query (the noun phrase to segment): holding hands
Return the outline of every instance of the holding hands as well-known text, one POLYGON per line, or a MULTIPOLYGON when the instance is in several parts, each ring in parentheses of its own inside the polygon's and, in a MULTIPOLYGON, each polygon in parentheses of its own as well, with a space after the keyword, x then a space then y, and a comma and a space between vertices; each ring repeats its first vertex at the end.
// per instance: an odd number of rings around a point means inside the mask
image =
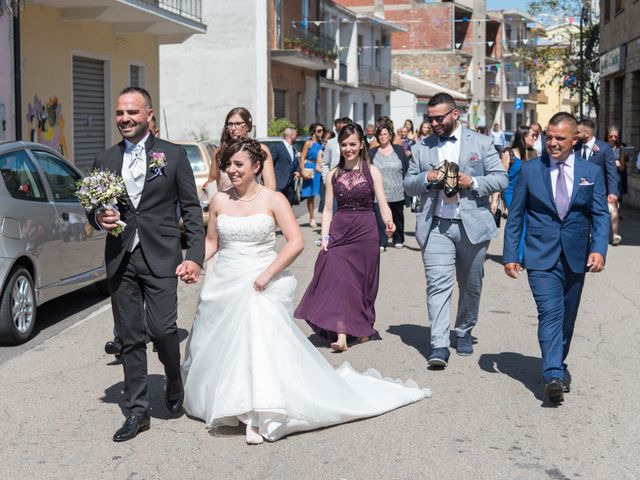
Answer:
POLYGON ((200 265, 190 260, 185 260, 177 267, 176 272, 176 276, 181 280, 187 284, 192 284, 198 282, 201 269, 200 265))

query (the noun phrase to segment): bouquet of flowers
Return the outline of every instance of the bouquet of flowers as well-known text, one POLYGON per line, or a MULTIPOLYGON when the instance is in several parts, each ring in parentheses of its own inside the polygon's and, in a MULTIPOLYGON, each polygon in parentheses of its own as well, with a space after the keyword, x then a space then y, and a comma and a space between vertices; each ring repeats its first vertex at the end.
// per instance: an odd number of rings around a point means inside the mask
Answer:
MULTIPOLYGON (((113 209, 117 210, 117 201, 125 197, 126 191, 123 178, 110 171, 99 169, 94 169, 90 174, 77 182, 77 188, 76 195, 80 203, 88 212, 97 208, 109 209, 113 209)), ((119 220, 116 227, 110 233, 117 237, 121 233, 126 226, 125 222, 119 220)))

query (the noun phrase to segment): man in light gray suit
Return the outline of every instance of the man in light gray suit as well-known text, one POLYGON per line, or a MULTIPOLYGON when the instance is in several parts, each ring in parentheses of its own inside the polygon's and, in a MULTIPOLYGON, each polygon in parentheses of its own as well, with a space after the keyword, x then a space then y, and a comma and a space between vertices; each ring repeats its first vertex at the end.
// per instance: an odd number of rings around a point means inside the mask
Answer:
POLYGON ((490 138, 465 128, 458 122, 459 112, 452 96, 438 92, 428 103, 428 120, 435 133, 412 147, 412 156, 404 184, 408 196, 420 196, 420 205, 416 220, 416 238, 421 248, 427 283, 427 302, 431 333, 432 352, 428 360, 429 366, 443 368, 447 366, 449 358, 450 305, 455 274, 458 282, 459 298, 456 320, 457 354, 470 356, 473 352, 471 332, 477 322, 483 275, 483 264, 490 239, 498 233, 490 207, 490 194, 504 190, 508 183, 508 178, 490 138), (445 160, 456 163, 459 168, 458 181, 459 193, 449 196, 439 187, 437 167, 445 160))

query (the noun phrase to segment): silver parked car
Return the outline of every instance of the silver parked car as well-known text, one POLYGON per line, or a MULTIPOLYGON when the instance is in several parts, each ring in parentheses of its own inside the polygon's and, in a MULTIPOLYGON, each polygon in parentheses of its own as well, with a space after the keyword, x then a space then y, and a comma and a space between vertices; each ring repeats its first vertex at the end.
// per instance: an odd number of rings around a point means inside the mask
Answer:
POLYGON ((95 231, 88 222, 84 211, 75 196, 76 183, 82 176, 81 172, 54 150, 41 144, 22 142, 0 142, 0 170, 2 177, 0 184, 0 285, 2 289, 0 299, 0 344, 18 344, 28 340, 34 328, 37 306, 52 299, 94 283, 104 295, 108 293, 104 263, 104 232, 95 231))

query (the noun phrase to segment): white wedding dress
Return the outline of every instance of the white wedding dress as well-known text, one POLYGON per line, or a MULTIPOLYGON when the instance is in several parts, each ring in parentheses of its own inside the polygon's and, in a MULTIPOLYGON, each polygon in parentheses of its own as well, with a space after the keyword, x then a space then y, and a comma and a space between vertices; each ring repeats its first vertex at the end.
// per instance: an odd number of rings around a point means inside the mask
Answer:
POLYGON ((374 369, 360 374, 347 363, 335 370, 307 339, 294 322, 292 314, 296 281, 291 273, 285 272, 274 278, 262 293, 253 289, 255 279, 275 258, 275 221, 269 214, 258 214, 242 217, 219 215, 217 219, 220 249, 208 270, 204 281, 183 367, 185 394, 184 407, 190 415, 204 420, 207 427, 234 426, 240 421, 258 428, 260 435, 269 440, 276 440, 294 432, 309 430, 377 415, 430 396, 430 390, 418 388, 413 382, 383 378, 374 369))

